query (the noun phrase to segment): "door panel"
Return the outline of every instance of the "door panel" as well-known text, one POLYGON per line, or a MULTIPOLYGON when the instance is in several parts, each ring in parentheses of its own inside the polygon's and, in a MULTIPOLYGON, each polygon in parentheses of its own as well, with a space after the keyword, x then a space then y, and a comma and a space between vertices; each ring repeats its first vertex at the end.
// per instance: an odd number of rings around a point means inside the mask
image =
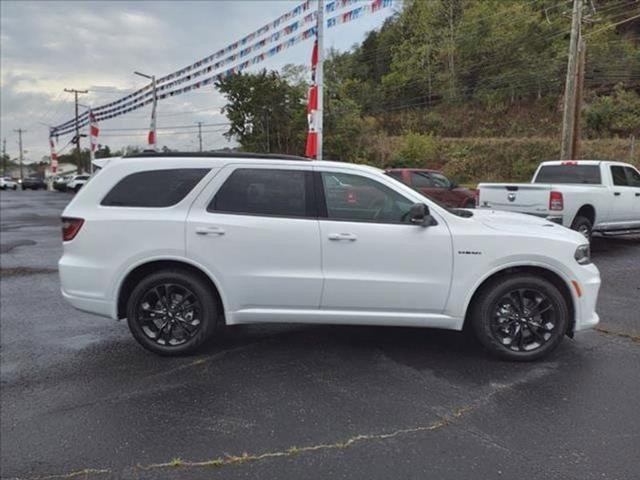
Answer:
POLYGON ((405 215, 413 203, 391 188, 370 177, 332 171, 331 175, 339 179, 339 185, 331 187, 323 182, 326 201, 327 219, 320 219, 320 231, 322 250, 322 265, 325 280, 321 304, 322 309, 348 309, 369 311, 438 313, 443 311, 449 290, 452 270, 452 251, 450 235, 444 222, 427 227, 411 225, 405 215), (368 198, 376 198, 374 203, 354 203, 347 208, 337 200, 344 196, 340 189, 357 189, 370 191, 368 198))
MULTIPOLYGON (((253 174, 244 166, 225 168, 205 190, 191 208, 186 227, 187 256, 206 266, 215 276, 226 296, 228 310, 233 311, 254 308, 286 308, 315 309, 319 308, 322 283, 320 256, 319 225, 315 216, 308 218, 300 202, 305 203, 305 196, 314 194, 305 188, 305 182, 311 179, 311 173, 300 169, 284 168, 279 172, 295 172, 294 178, 285 184, 259 175, 249 179, 253 174), (217 194, 227 191, 222 198, 217 194), (240 172, 233 178, 233 172, 240 172)), ((251 166, 251 170, 273 171, 274 167, 251 166)))
POLYGON ((621 228, 626 227, 628 223, 633 221, 635 218, 634 204, 636 199, 635 194, 639 189, 631 186, 624 166, 620 165, 612 165, 610 168, 613 184, 611 192, 612 198, 611 202, 610 219, 612 226, 621 228))

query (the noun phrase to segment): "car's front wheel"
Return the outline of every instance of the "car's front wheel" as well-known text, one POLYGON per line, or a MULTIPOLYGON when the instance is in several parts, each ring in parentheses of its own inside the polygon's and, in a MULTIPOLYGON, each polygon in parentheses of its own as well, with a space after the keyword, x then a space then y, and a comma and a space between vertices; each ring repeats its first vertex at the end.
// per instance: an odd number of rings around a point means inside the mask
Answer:
POLYGON ((143 347, 157 354, 169 356, 191 354, 211 336, 219 322, 218 301, 210 286, 199 276, 180 270, 164 270, 146 276, 132 291, 127 304, 127 313, 128 325, 134 337, 143 347))
POLYGON ((471 320, 478 339, 490 352, 504 359, 516 361, 529 361, 538 359, 548 354, 560 344, 567 330, 569 322, 569 309, 567 301, 556 286, 544 278, 529 274, 517 274, 497 278, 484 287, 474 302, 471 320))

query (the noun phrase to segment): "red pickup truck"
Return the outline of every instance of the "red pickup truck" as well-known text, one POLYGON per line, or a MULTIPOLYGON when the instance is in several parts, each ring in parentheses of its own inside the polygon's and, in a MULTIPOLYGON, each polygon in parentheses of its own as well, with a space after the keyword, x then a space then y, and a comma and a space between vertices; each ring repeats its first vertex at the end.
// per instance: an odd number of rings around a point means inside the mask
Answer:
POLYGON ((387 169, 386 174, 396 179, 418 191, 426 196, 435 200, 449 207, 456 208, 474 208, 476 204, 476 197, 475 192, 464 187, 460 187, 454 182, 450 180, 439 171, 426 169, 404 168, 399 168, 395 169, 387 169))

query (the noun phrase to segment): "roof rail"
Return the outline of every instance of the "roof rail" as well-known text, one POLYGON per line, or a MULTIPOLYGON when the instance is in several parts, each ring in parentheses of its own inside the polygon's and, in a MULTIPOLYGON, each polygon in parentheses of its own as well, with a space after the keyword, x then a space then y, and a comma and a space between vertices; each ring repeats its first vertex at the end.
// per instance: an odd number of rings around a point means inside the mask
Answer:
POLYGON ((236 152, 155 152, 145 151, 138 153, 134 153, 123 156, 123 158, 139 158, 170 157, 225 158, 253 159, 276 160, 301 161, 312 161, 309 158, 300 156, 282 154, 262 153, 236 152))

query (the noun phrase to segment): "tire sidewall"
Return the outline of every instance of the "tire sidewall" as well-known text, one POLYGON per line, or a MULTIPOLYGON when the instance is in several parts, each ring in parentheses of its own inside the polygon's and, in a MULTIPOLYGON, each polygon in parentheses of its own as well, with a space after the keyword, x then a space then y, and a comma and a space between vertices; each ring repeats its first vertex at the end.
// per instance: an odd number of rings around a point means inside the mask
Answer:
POLYGON ((168 356, 187 355, 196 351, 214 332, 218 321, 218 308, 217 300, 204 281, 195 275, 182 271, 171 271, 167 270, 154 273, 144 278, 133 290, 128 300, 126 309, 128 326, 135 339, 145 348, 157 354, 168 356), (192 291, 197 297, 202 309, 201 326, 197 334, 185 343, 177 346, 164 346, 155 342, 146 335, 137 319, 137 306, 142 296, 151 288, 164 283, 172 283, 184 286, 192 291))
POLYGON ((538 359, 548 354, 561 343, 569 325, 569 309, 566 301, 559 289, 546 279, 532 275, 513 275, 515 276, 499 278, 484 289, 474 306, 473 313, 473 326, 479 341, 493 354, 503 359, 515 361, 530 361, 538 359), (529 352, 516 352, 505 347, 499 340, 495 338, 491 329, 491 320, 495 305, 504 294, 520 288, 530 288, 538 290, 545 294, 554 306, 557 315, 554 336, 539 348, 529 352))
POLYGON ((576 231, 580 231, 579 230, 581 226, 586 226, 588 229, 588 235, 585 237, 590 241, 592 236, 593 230, 593 225, 591 221, 587 218, 582 216, 577 216, 572 223, 571 228, 576 231))

